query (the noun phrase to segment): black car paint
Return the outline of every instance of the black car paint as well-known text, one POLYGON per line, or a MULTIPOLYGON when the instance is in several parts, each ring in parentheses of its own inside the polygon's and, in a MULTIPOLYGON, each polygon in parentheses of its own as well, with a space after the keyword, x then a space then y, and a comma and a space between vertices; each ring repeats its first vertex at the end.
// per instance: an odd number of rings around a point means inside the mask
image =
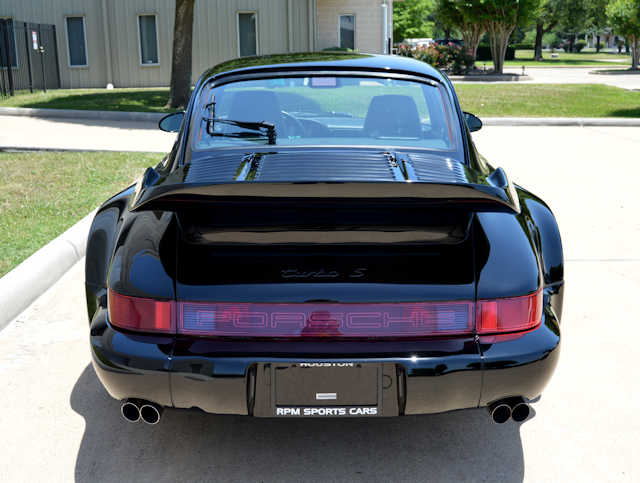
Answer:
MULTIPOLYGON (((114 196, 99 209, 89 234, 86 262, 86 290, 94 368, 110 394, 117 399, 142 398, 165 406, 201 408, 207 412, 269 415, 268 402, 261 399, 262 375, 256 373, 272 363, 306 361, 380 362, 397 366, 397 402, 382 408, 382 415, 430 413, 485 405, 508 396, 537 397, 551 376, 559 355, 563 286, 563 257, 559 231, 554 216, 542 200, 516 185, 519 213, 483 212, 472 215, 469 244, 476 260, 472 275, 454 264, 466 264, 465 258, 443 257, 453 265, 453 279, 444 284, 432 281, 429 290, 423 291, 425 279, 412 272, 404 284, 384 283, 384 272, 373 281, 367 279, 319 281, 313 278, 277 284, 280 290, 264 296, 265 283, 258 278, 248 285, 229 284, 223 293, 228 300, 255 301, 253 294, 263 294, 260 301, 285 300, 293 302, 314 299, 337 301, 397 301, 509 297, 544 289, 544 314, 541 326, 530 332, 509 337, 483 337, 433 338, 422 340, 315 341, 289 340, 221 340, 178 336, 137 334, 114 328, 108 321, 106 295, 107 287, 128 295, 161 299, 207 300, 212 288, 202 281, 202 270, 207 267, 206 259, 198 261, 197 251, 185 251, 176 214, 166 211, 131 210, 146 179, 166 176, 184 164, 191 153, 187 140, 194 95, 188 108, 183 126, 172 151, 158 166, 146 172, 142 181, 114 196)), ((388 56, 359 56, 355 59, 302 64, 249 67, 228 73, 207 72, 201 77, 194 92, 212 78, 218 81, 283 72, 303 73, 312 70, 408 75, 445 84, 455 107, 463 134, 465 155, 470 170, 485 178, 496 172, 475 150, 454 90, 448 78, 424 64, 388 56)), ((321 269, 332 270, 330 255, 315 254, 296 266, 278 267, 309 272, 321 269)), ((346 271, 362 268, 357 264, 342 268, 346 271)), ((389 265, 389 280, 394 280, 394 272, 389 265)), ((439 254, 432 258, 437 271, 439 254)))

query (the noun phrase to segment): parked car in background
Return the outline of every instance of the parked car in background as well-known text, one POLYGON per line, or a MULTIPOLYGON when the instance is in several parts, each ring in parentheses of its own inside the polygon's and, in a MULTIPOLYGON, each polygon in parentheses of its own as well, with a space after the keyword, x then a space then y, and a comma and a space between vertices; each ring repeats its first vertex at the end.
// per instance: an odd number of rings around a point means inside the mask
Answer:
POLYGON ((403 41, 402 44, 407 45, 408 45, 413 48, 420 47, 428 47, 428 46, 433 44, 434 40, 431 38, 408 38, 403 41))
POLYGON ((451 44, 456 45, 460 47, 464 46, 464 41, 460 39, 436 39, 435 41, 434 39, 434 43, 438 45, 447 45, 451 44))
POLYGON ((163 408, 197 408, 206 412, 271 417, 376 417, 434 413, 487 406, 494 421, 523 420, 529 416, 529 402, 541 393, 558 363, 564 282, 562 247, 557 223, 548 206, 478 154, 470 134, 483 126, 478 118, 462 111, 449 78, 426 64, 406 57, 326 53, 257 57, 227 62, 202 74, 186 111, 165 116, 159 127, 178 134, 174 147, 161 163, 146 170, 137 183, 108 199, 97 212, 90 231, 86 259, 86 286, 91 353, 95 372, 111 396, 122 401, 121 412, 126 420, 159 423, 163 408))

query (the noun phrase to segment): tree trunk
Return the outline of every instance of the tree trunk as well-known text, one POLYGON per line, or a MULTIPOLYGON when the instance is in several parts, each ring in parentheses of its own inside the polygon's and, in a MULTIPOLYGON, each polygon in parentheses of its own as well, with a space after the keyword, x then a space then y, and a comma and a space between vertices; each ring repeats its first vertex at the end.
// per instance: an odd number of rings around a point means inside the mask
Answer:
POLYGON ((633 37, 628 40, 631 44, 632 50, 632 63, 631 70, 638 70, 640 62, 640 37, 633 37))
POLYGON ((174 108, 185 108, 188 104, 191 93, 192 61, 192 48, 193 26, 194 6, 195 0, 176 0, 172 60, 171 78, 169 98, 167 103, 167 107, 174 108))
POLYGON ((491 50, 495 74, 502 74, 503 72, 505 56, 508 42, 511 34, 515 28, 515 25, 510 25, 497 22, 488 22, 486 26, 491 50))
POLYGON ((476 23, 467 25, 463 30, 462 34, 466 49, 472 56, 475 62, 477 55, 477 49, 481 39, 484 33, 484 30, 482 26, 476 23))
POLYGON ((534 53, 534 61, 543 61, 542 48, 542 44, 544 32, 544 27, 542 22, 538 22, 536 25, 536 33, 534 53))
POLYGON ((601 38, 600 34, 597 34, 596 37, 596 52, 599 53, 600 51, 600 46, 601 38))

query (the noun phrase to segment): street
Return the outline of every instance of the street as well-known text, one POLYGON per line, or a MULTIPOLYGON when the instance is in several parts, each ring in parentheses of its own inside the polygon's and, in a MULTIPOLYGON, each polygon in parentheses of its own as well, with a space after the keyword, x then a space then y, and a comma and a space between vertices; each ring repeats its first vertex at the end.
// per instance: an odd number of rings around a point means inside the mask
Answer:
MULTIPOLYGON (((638 349, 635 339, 640 321, 635 300, 640 290, 640 199, 637 186, 640 173, 640 128, 487 127, 474 135, 479 150, 495 166, 503 166, 514 181, 545 199, 558 218, 565 248, 566 292, 562 325, 563 345, 558 370, 539 400, 532 405, 532 417, 520 425, 511 421, 499 426, 492 423, 485 409, 391 419, 289 420, 256 419, 167 410, 158 426, 126 423, 119 414, 119 402, 111 399, 97 380, 90 363, 82 260, 0 334, 0 381, 2 404, 0 421, 0 481, 284 481, 560 481, 640 481, 640 451, 637 440, 640 435, 640 380, 636 366, 638 349)), ((144 147, 171 146, 171 137, 156 138, 156 132, 131 128, 122 149, 135 139, 144 147)), ((115 126, 111 143, 118 144, 115 126)))

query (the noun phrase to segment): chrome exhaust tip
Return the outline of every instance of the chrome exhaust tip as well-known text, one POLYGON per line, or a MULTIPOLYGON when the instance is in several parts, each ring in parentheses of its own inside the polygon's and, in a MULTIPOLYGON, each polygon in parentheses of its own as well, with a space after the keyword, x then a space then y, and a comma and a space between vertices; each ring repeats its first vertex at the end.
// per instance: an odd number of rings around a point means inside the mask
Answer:
POLYGON ((530 407, 528 403, 521 399, 521 400, 517 402, 512 406, 511 411, 511 416, 514 421, 519 422, 523 422, 529 417, 530 413, 530 407))
POLYGON ((498 424, 504 423, 510 419, 512 411, 510 406, 504 402, 499 401, 489 406, 489 411, 493 421, 498 424))
POLYGON ((159 423, 162 415, 163 410, 162 407, 157 405, 153 403, 147 402, 140 407, 140 416, 142 420, 146 423, 150 425, 154 425, 159 423))
POLYGON ((121 414, 123 418, 127 421, 131 423, 135 423, 139 421, 141 417, 141 413, 139 408, 137 404, 136 404, 130 400, 125 400, 121 406, 121 414))

